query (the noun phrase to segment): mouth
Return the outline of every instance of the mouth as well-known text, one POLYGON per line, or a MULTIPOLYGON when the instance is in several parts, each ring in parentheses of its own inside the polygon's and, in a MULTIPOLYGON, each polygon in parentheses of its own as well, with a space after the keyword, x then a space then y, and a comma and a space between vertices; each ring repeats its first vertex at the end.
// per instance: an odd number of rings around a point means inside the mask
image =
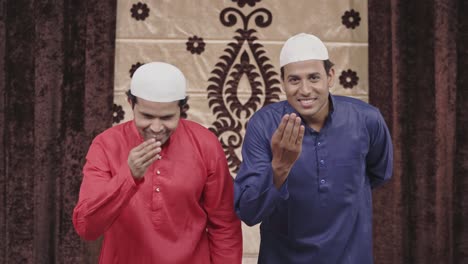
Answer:
POLYGON ((165 137, 165 135, 158 135, 148 134, 147 137, 147 139, 153 138, 157 141, 162 141, 165 137))
POLYGON ((165 138, 163 137, 165 136, 152 136, 152 139, 153 137, 156 141, 160 141, 165 138))
POLYGON ((298 100, 302 107, 307 108, 312 106, 318 99, 317 97, 312 97, 314 98, 302 98, 298 99, 298 100))

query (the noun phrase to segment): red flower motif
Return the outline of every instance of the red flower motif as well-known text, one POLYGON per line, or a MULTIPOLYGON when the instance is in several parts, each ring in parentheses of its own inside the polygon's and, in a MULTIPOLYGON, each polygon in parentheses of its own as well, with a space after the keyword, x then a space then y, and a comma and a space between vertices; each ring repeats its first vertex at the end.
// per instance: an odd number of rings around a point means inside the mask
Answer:
POLYGON ((205 45, 203 38, 200 37, 200 38, 195 35, 193 37, 189 37, 187 42, 186 43, 187 48, 185 48, 193 54, 200 54, 204 51, 205 45))
POLYGON ((359 12, 357 12, 353 9, 349 10, 351 11, 346 11, 342 17, 342 24, 346 26, 347 28, 351 28, 353 29, 358 26, 359 26, 361 18, 359 12))
POLYGON ((123 111, 122 106, 114 104, 113 105, 113 123, 117 124, 124 119, 125 112, 123 111))
POLYGON ((256 2, 260 2, 262 0, 232 0, 233 2, 237 2, 238 6, 242 8, 243 6, 244 8, 245 4, 247 4, 252 7, 255 6, 256 2))
POLYGON ((143 65, 143 63, 137 62, 137 63, 132 65, 130 71, 129 69, 130 77, 133 77, 134 72, 141 66, 143 65))
POLYGON ((137 4, 133 4, 131 10, 130 9, 133 19, 134 17, 137 21, 140 20, 145 20, 149 15, 150 10, 146 4, 139 2, 137 4))
POLYGON ((342 72, 339 78, 340 82, 340 83, 345 89, 347 88, 351 89, 358 84, 358 81, 359 79, 356 72, 355 72, 350 69, 346 70, 348 71, 342 71, 342 72))

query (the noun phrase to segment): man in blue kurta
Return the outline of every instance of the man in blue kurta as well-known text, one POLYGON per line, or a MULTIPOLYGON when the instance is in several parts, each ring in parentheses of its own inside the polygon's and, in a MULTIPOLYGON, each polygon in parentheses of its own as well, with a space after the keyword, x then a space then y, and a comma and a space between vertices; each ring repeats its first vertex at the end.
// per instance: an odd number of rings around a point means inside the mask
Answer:
POLYGON ((335 73, 326 48, 322 41, 313 35, 301 33, 287 40, 280 53, 281 77, 287 100, 268 105, 260 110, 249 120, 242 150, 243 161, 235 181, 235 209, 239 217, 250 226, 260 223, 261 241, 258 263, 276 264, 368 264, 373 262, 372 247, 372 189, 389 180, 392 174, 393 152, 391 138, 385 122, 378 109, 357 99, 329 94, 329 89, 333 86, 335 73))

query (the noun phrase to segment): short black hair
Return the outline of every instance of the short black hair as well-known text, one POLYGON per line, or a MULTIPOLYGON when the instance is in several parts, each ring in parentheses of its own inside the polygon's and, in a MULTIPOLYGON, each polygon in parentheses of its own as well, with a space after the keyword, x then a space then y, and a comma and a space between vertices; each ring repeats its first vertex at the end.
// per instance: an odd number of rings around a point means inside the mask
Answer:
MULTIPOLYGON (((187 96, 183 99, 179 100, 178 104, 181 110, 181 114, 185 113, 188 109, 188 105, 187 104, 189 97, 187 96)), ((136 103, 137 105, 137 97, 131 93, 131 90, 128 90, 126 93, 128 99, 131 103, 132 107, 132 110, 134 107, 136 103)))
MULTIPOLYGON (((334 63, 327 59, 327 60, 322 61, 324 62, 324 67, 327 74, 328 75, 330 76, 330 70, 334 65, 334 63)), ((281 70, 281 79, 285 80, 284 79, 284 67, 285 66, 281 67, 280 72, 281 70)))

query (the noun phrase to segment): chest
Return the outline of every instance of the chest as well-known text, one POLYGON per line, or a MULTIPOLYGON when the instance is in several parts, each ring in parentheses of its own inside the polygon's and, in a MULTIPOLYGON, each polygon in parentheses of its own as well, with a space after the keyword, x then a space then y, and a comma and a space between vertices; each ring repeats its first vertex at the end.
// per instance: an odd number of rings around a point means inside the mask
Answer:
POLYGON ((308 199, 329 194, 336 194, 340 196, 347 195, 351 195, 357 192, 364 186, 366 181, 365 174, 365 160, 369 147, 369 139, 367 133, 364 128, 352 124, 345 127, 323 130, 319 133, 311 132, 305 135, 303 143, 301 155, 293 167, 288 178, 290 192, 292 196, 301 199, 308 199))

